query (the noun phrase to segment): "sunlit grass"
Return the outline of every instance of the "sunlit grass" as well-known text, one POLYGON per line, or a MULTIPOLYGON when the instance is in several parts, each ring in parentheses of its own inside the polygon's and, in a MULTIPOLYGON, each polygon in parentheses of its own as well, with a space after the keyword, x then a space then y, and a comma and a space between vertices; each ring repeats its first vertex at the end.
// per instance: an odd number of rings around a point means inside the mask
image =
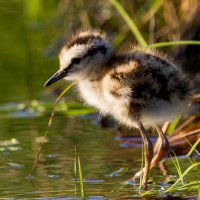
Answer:
POLYGON ((188 182, 184 182, 184 179, 185 177, 190 175, 190 173, 189 172, 195 168, 200 166, 200 163, 195 163, 191 165, 182 173, 182 171, 178 160, 176 157, 171 159, 174 163, 174 166, 175 164, 179 176, 177 180, 170 186, 166 186, 161 189, 160 187, 156 187, 152 189, 145 192, 140 193, 140 197, 154 195, 162 196, 166 194, 170 194, 178 192, 179 193, 182 191, 186 191, 188 192, 193 191, 197 191, 197 193, 195 193, 199 196, 200 181, 196 181, 196 180, 188 182))
POLYGON ((170 156, 173 162, 178 174, 181 181, 182 185, 184 184, 182 177, 181 179, 182 175, 182 171, 180 165, 180 164, 174 151, 171 149, 172 153, 173 153, 174 157, 170 154, 170 156))
POLYGON ((78 181, 76 181, 77 177, 77 153, 76 148, 75 146, 75 150, 74 155, 75 153, 74 158, 74 173, 75 187, 75 198, 77 194, 77 186, 76 182, 78 181))
MULTIPOLYGON (((198 155, 200 158, 200 153, 196 148, 200 143, 200 137, 192 146, 189 142, 188 140, 188 142, 191 146, 191 148, 187 155, 187 156, 191 156, 191 154, 195 151, 198 155)), ((186 137, 185 139, 187 140, 186 137)))
POLYGON ((54 106, 52 110, 51 116, 50 116, 46 131, 45 132, 43 139, 41 142, 37 152, 36 157, 33 164, 32 168, 29 174, 29 177, 32 177, 32 173, 34 170, 39 160, 39 157, 42 150, 42 147, 46 140, 46 138, 52 123, 54 115, 55 115, 55 109, 57 104, 64 94, 69 91, 71 87, 76 83, 72 82, 67 88, 66 86, 66 89, 59 95, 54 104, 54 106))
POLYGON ((147 45, 146 41, 145 40, 139 30, 137 26, 133 20, 133 18, 132 20, 128 14, 117 0, 110 0, 111 2, 115 7, 126 22, 130 29, 141 46, 146 47, 147 45))
POLYGON ((177 117, 173 119, 173 120, 169 125, 166 132, 167 135, 171 135, 174 131, 181 118, 182 117, 177 117))
POLYGON ((77 159, 78 165, 79 178, 79 182, 80 184, 81 194, 82 200, 85 200, 85 189, 83 179, 82 167, 81 166, 80 158, 78 155, 77 159))
POLYGON ((148 47, 153 48, 157 48, 170 46, 183 45, 200 45, 200 41, 190 40, 183 40, 181 41, 174 41, 164 42, 156 43, 148 45, 148 47))
POLYGON ((77 175, 79 176, 79 180, 80 188, 81 196, 82 200, 85 200, 85 189, 83 177, 83 174, 81 165, 80 158, 77 154, 77 151, 75 146, 74 164, 74 171, 75 187, 75 198, 77 195, 77 184, 76 186, 77 180, 77 175), (78 167, 78 172, 77 170, 78 167))
MULTIPOLYGON (((182 182, 183 178, 187 175, 188 175, 189 171, 190 171, 194 168, 200 166, 200 163, 195 163, 193 164, 186 169, 176 181, 172 186, 167 189, 166 189, 164 193, 168 193, 174 190, 176 190, 179 188, 175 186, 180 182, 182 182)), ((200 184, 200 181, 197 181, 198 185, 200 184)), ((193 182, 189 183, 192 184, 192 183, 193 182)), ((195 182, 196 184, 196 181, 195 182)))

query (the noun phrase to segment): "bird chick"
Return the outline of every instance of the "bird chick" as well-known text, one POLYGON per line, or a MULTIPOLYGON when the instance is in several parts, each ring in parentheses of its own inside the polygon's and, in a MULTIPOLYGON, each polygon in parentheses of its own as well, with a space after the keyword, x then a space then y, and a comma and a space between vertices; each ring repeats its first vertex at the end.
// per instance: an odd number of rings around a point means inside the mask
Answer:
POLYGON ((94 107, 104 115, 111 115, 121 124, 131 128, 136 127, 139 129, 143 140, 145 153, 145 165, 144 169, 137 173, 133 179, 137 179, 143 173, 142 185, 143 189, 147 189, 148 172, 163 156, 166 152, 169 146, 167 139, 159 126, 163 122, 172 120, 176 116, 181 114, 188 107, 192 91, 191 83, 181 69, 174 64, 165 56, 155 51, 139 48, 134 48, 129 53, 119 54, 114 53, 112 46, 106 38, 106 36, 98 31, 93 30, 91 31, 81 31, 75 34, 63 47, 60 52, 59 58, 60 62, 60 68, 45 84, 46 87, 63 78, 67 80, 71 80, 75 81, 79 90, 81 96, 86 103, 94 107), (151 127, 155 127, 161 140, 160 146, 157 151, 153 153, 153 146, 145 130, 146 126, 151 127))

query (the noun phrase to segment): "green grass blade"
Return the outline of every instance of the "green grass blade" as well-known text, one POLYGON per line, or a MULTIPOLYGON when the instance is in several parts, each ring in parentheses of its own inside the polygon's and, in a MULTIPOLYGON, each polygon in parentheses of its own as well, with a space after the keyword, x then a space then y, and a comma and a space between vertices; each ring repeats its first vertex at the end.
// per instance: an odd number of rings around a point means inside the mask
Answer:
POLYGON ((168 134, 166 135, 171 135, 175 129, 177 125, 181 118, 182 117, 176 117, 178 118, 174 118, 173 121, 172 121, 167 129, 166 133, 168 134))
POLYGON ((75 146, 75 150, 74 161, 74 175, 76 179, 77 176, 77 153, 76 148, 75 146))
POLYGON ((81 194, 82 200, 85 200, 85 190, 84 186, 83 177, 81 165, 79 155, 78 158, 78 164, 79 178, 80 186, 81 190, 81 194))
MULTIPOLYGON (((200 137, 195 143, 196 144, 192 145, 192 147, 188 153, 187 156, 190 156, 193 152, 193 151, 197 151, 196 152, 200 157, 200 152, 197 150, 196 149, 196 147, 199 145, 200 141, 200 137)), ((188 140, 185 138, 188 142, 190 144, 188 140)))
POLYGON ((129 30, 127 26, 124 30, 120 30, 122 31, 118 34, 116 34, 118 35, 114 38, 113 43, 115 47, 115 48, 122 44, 122 43, 126 38, 128 34, 128 30, 129 30))
POLYGON ((178 160, 174 151, 172 151, 174 155, 174 159, 170 154, 170 156, 176 168, 178 174, 181 181, 182 185, 184 184, 182 177, 181 179, 182 175, 182 171, 178 160))
POLYGON ((130 17, 121 5, 117 0, 110 0, 111 2, 123 18, 126 22, 132 32, 137 40, 140 44, 141 46, 146 47, 147 45, 147 44, 139 30, 134 21, 130 17))
POLYGON ((74 162, 74 171, 75 185, 75 198, 77 194, 77 185, 75 184, 77 184, 76 180, 77 176, 77 154, 76 147, 75 145, 75 149, 74 162))
POLYGON ((175 41, 163 42, 151 44, 146 47, 154 48, 157 48, 169 46, 180 45, 200 45, 200 41, 190 40, 183 40, 181 41, 175 41))
MULTIPOLYGON (((151 5, 149 10, 145 10, 145 12, 143 16, 141 16, 141 13, 140 16, 137 18, 141 17, 140 18, 142 17, 142 18, 139 24, 143 24, 142 25, 147 23, 155 14, 158 10, 163 4, 163 0, 153 0, 152 2, 151 0, 151 5)), ((137 19, 139 20, 141 19, 137 19)))
POLYGON ((175 187, 181 180, 182 179, 187 175, 189 171, 198 166, 200 166, 200 163, 194 163, 194 164, 187 168, 184 173, 183 173, 181 177, 179 177, 177 181, 168 189, 163 193, 167 193, 174 189, 175 187))
POLYGON ((180 190, 178 191, 183 190, 188 190, 186 189, 190 188, 194 187, 192 188, 200 186, 200 181, 193 181, 192 182, 176 187, 176 190, 180 190))
POLYGON ((71 88, 75 83, 76 82, 72 82, 71 84, 67 86, 65 90, 59 95, 54 104, 51 115, 49 119, 48 123, 43 139, 40 144, 38 151, 37 151, 35 159, 31 170, 28 176, 31 177, 32 175, 33 170, 35 169, 39 160, 40 154, 42 150, 42 147, 45 142, 46 137, 47 139, 48 132, 51 126, 53 119, 53 118, 55 114, 55 109, 59 101, 64 94, 71 89, 71 88))
MULTIPOLYGON (((154 196, 158 195, 158 192, 155 190, 149 190, 144 192, 139 196, 141 197, 150 196, 154 196)), ((144 199, 145 199, 145 198, 144 197, 144 199)))
POLYGON ((72 82, 71 84, 67 86, 63 92, 59 95, 55 102, 56 105, 57 103, 65 93, 69 91, 72 87, 73 86, 75 85, 75 82, 72 82))

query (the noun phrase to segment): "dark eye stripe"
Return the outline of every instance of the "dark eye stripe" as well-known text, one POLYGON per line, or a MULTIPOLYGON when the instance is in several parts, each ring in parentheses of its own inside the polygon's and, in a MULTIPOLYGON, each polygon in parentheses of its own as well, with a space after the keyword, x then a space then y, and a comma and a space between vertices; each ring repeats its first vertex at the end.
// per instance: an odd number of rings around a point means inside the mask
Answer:
POLYGON ((87 55, 88 56, 92 56, 98 52, 98 51, 102 53, 102 54, 106 54, 107 50, 105 46, 102 45, 102 46, 92 48, 88 50, 87 55))
POLYGON ((107 51, 106 47, 102 45, 103 46, 99 46, 97 50, 104 54, 108 53, 107 52, 107 51))
POLYGON ((97 49, 95 48, 91 48, 93 49, 89 49, 86 55, 88 56, 92 56, 97 53, 97 49))
POLYGON ((72 64, 76 64, 80 63, 81 58, 73 58, 71 61, 72 64))
POLYGON ((98 51, 104 54, 106 54, 107 50, 106 47, 102 46, 100 46, 98 47, 96 49, 96 47, 89 49, 87 53, 82 57, 72 58, 71 63, 71 65, 75 64, 79 64, 81 60, 89 56, 92 56, 98 52, 98 51))

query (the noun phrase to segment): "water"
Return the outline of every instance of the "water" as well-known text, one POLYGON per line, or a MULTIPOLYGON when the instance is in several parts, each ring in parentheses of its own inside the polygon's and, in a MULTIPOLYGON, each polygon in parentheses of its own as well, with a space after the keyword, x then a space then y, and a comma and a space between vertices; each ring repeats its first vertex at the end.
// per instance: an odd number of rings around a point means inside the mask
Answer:
MULTIPOLYGON (((61 103, 42 149, 38 163, 32 174, 32 178, 28 178, 36 155, 49 120, 50 112, 54 101, 59 92, 58 86, 63 87, 63 82, 58 83, 52 88, 44 89, 43 84, 58 68, 56 53, 63 34, 64 25, 57 16, 60 8, 58 0, 49 0, 48 4, 39 0, 12 0, 8 1, 0 0, 0 22, 1 26, 0 35, 1 39, 0 50, 0 72, 1 76, 0 83, 0 156, 0 198, 26 199, 81 199, 79 182, 74 174, 74 162, 76 155, 80 156, 87 199, 134 199, 139 197, 139 185, 129 184, 128 179, 141 168, 141 142, 137 143, 133 148, 129 148, 130 138, 122 141, 116 138, 117 130, 112 127, 102 129, 98 122, 96 114, 81 105, 73 102, 78 102, 75 92, 70 91, 65 100, 68 104, 61 103)), ((162 189, 171 185, 178 178, 176 170, 172 161, 168 159, 155 168, 149 178, 154 180, 149 187, 160 192, 144 199, 154 199, 169 198, 171 197, 162 193, 162 189), (172 179, 171 183, 166 182, 172 179)), ((186 191, 177 191, 170 195, 185 197, 197 197, 197 189, 186 191)), ((182 171, 198 160, 186 158, 179 158, 182 171)), ((200 177, 198 167, 185 179, 186 183, 192 181, 198 181, 200 177)))
MULTIPOLYGON (((74 196, 75 192, 74 190, 75 184, 73 171, 75 155, 75 146, 77 149, 77 153, 80 157, 83 171, 83 175, 86 180, 86 193, 93 195, 102 195, 106 193, 112 193, 122 187, 118 177, 109 177, 108 175, 115 170, 123 167, 126 168, 133 162, 134 149, 121 149, 117 143, 113 142, 112 130, 108 135, 108 130, 103 130, 96 125, 93 125, 93 119, 89 119, 69 118, 65 116, 57 116, 54 121, 52 128, 48 135, 47 142, 44 144, 40 159, 35 171, 33 173, 32 183, 27 177, 30 172, 34 158, 39 147, 38 139, 43 136, 47 121, 46 117, 26 119, 22 118, 6 119, 1 125, 1 139, 2 143, 1 150, 1 170, 0 174, 1 180, 0 196, 5 197, 36 197, 65 196, 74 196)), ((136 156, 134 156, 136 160, 140 160, 136 156)))
MULTIPOLYGON (((1 166, 0 175, 1 179, 0 196, 3 198, 9 197, 16 198, 59 198, 80 197, 80 192, 79 181, 75 181, 74 170, 75 148, 76 146, 76 153, 80 158, 82 167, 86 196, 89 197, 93 196, 92 199, 128 199, 135 195, 138 196, 138 185, 128 184, 128 180, 136 171, 140 169, 141 155, 141 148, 121 148, 117 140, 113 140, 116 135, 116 131, 112 129, 103 129, 96 123, 94 116, 82 118, 78 117, 70 117, 61 115, 57 115, 54 119, 52 127, 48 135, 46 143, 43 145, 42 150, 38 164, 36 168, 32 173, 32 179, 28 178, 35 157, 39 147, 39 142, 44 134, 44 131, 47 125, 48 116, 27 118, 22 117, 16 118, 11 117, 6 119, 1 116, 1 123, 0 127, 1 133, 1 155, 0 160, 1 166)), ((166 160, 160 168, 155 168, 150 177, 154 179, 154 187, 161 190, 166 185, 171 186, 165 182, 171 177, 172 181, 174 175, 177 180, 177 174, 174 166, 171 160, 166 160), (164 177, 161 173, 165 173, 164 177), (162 167, 165 170, 161 171, 162 167)), ((184 159, 179 159, 181 167, 183 171, 194 161, 185 157, 184 159)), ((185 181, 193 181, 199 178, 199 171, 197 169, 192 171, 185 181)), ((175 195, 185 196, 185 192, 181 191, 175 195)), ((187 195, 195 195, 196 191, 190 191, 187 195)))

